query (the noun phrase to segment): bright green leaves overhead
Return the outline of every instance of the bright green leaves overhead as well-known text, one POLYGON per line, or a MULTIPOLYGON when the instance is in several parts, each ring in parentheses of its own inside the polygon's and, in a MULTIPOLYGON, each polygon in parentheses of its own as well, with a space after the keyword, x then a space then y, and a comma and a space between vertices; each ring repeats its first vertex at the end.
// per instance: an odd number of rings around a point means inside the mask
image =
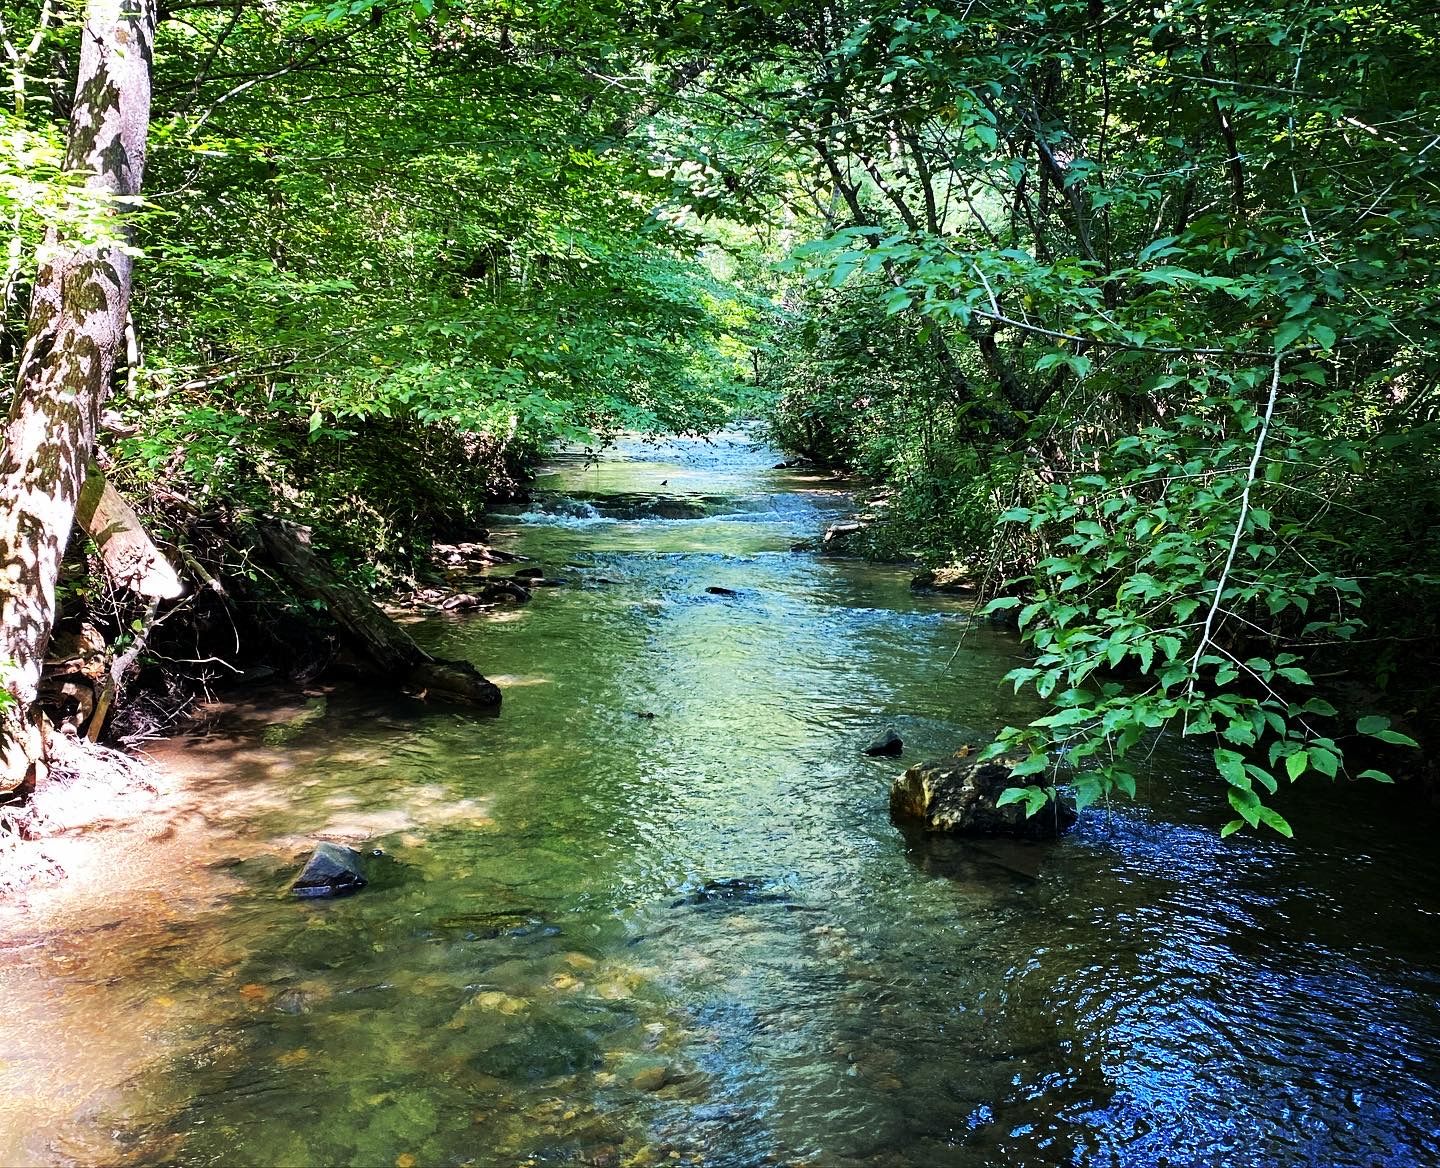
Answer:
POLYGON ((526 446, 554 437, 575 438, 622 427, 695 431, 718 423, 732 408, 738 365, 730 334, 746 330, 752 306, 709 269, 702 237, 670 227, 654 210, 667 190, 641 142, 625 144, 627 127, 644 112, 647 88, 612 85, 602 78, 638 69, 637 45, 584 6, 424 5, 416 13, 360 0, 321 13, 334 27, 316 28, 299 4, 268 12, 201 12, 165 32, 162 89, 182 96, 158 106, 153 171, 168 213, 143 240, 155 262, 140 289, 143 317, 166 323, 149 352, 159 435, 197 431, 192 469, 220 485, 233 480, 236 465, 262 466, 288 444, 297 426, 317 441, 338 441, 371 420, 450 428, 526 446), (217 408, 235 415, 219 450, 208 440, 217 408), (267 78, 232 94, 224 76, 241 68, 267 78), (213 82, 203 70, 215 37, 223 43, 213 82))

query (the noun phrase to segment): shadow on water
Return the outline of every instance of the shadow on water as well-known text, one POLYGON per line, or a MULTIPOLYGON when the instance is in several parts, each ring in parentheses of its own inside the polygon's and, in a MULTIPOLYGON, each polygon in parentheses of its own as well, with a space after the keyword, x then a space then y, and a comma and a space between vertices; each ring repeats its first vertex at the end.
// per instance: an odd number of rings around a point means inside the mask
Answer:
POLYGON ((599 463, 564 459, 542 484, 552 505, 510 517, 498 538, 569 583, 499 617, 438 618, 412 627, 428 647, 473 660, 506 687, 505 713, 492 720, 344 695, 311 695, 287 711, 236 711, 209 735, 168 745, 162 760, 187 783, 176 848, 143 905, 114 905, 103 927, 75 922, 25 968, 50 983, 68 1041, 78 1052, 105 1027, 155 1052, 95 1094, 61 1105, 21 1149, 31 1161, 215 1164, 812 1164, 904 1168, 932 1165, 1414 1165, 1440 1162, 1440 872, 1430 824, 1406 821, 1363 792, 1314 790, 1287 809, 1299 841, 1216 837, 1227 811, 1184 754, 1158 749, 1137 804, 1092 812, 1071 837, 1050 845, 904 838, 887 821, 887 782, 896 769, 1028 712, 1001 679, 1019 650, 948 598, 913 596, 898 570, 791 553, 789 546, 844 510, 835 486, 768 470, 776 456, 735 435, 713 444, 625 445, 599 463), (315 837, 375 847, 369 888, 343 901, 298 903, 277 894, 315 837), (901 762, 861 757, 859 747, 892 724, 908 744, 901 762))

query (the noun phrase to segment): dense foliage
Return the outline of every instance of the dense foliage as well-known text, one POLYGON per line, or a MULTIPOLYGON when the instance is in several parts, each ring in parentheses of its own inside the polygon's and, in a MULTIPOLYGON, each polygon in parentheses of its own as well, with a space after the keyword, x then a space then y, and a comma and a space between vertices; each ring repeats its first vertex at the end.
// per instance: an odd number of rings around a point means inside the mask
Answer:
MULTIPOLYGON (((839 291, 800 308, 777 366, 777 432, 802 451, 884 475, 903 489, 893 520, 912 529, 919 514, 931 549, 1022 576, 996 607, 1015 606, 1038 659, 1013 675, 1053 705, 1050 714, 1004 734, 995 749, 1027 748, 1019 773, 1041 780, 1018 796, 1040 805, 1064 767, 1083 802, 1134 786, 1125 755, 1162 731, 1207 738, 1241 823, 1289 829, 1262 796, 1310 771, 1337 776, 1354 741, 1410 742, 1365 705, 1396 703, 1424 721, 1429 682, 1395 684, 1397 659, 1433 660, 1436 394, 1436 27, 1424 4, 976 3, 959 10, 889 3, 770 12, 760 54, 736 54, 719 75, 736 115, 723 134, 735 187, 743 190, 762 153, 787 159, 794 215, 807 199, 823 230, 793 253, 811 277, 839 291), (1360 680, 1349 721, 1313 689, 1315 662, 1360 680), (1404 545, 1379 536, 1388 524, 1408 531, 1404 545), (876 327, 880 308, 898 323, 876 327)), ((1346 773, 1385 778, 1363 748, 1346 773)))
MULTIPOLYGON (((145 210, 136 242, 145 259, 133 309, 141 357, 116 407, 137 433, 110 449, 122 481, 139 494, 157 483, 199 506, 296 513, 352 552, 400 561, 429 535, 423 521, 451 512, 475 514, 489 495, 512 489, 530 454, 551 438, 586 439, 619 428, 690 432, 714 426, 731 412, 739 370, 730 333, 745 331, 750 310, 739 292, 710 273, 702 237, 664 219, 664 185, 636 128, 656 102, 637 70, 636 50, 606 18, 571 7, 453 9, 445 20, 375 4, 326 13, 306 4, 177 5, 159 35, 145 210)), ((76 34, 74 16, 45 2, 6 20, 8 41, 37 35, 27 67, 29 98, 4 114, 18 169, 4 175, 18 285, 40 231, 67 207, 50 169, 67 100, 64 65, 76 34)), ((19 291, 6 299, 10 335, 21 327, 19 291)))
MULTIPOLYGON (((140 352, 118 409, 135 433, 107 447, 115 475, 132 489, 158 485, 192 509, 299 514, 351 559, 401 563, 440 528, 514 485, 529 454, 554 437, 592 440, 618 428, 701 431, 738 406, 748 374, 768 393, 774 434, 794 452, 882 480, 891 490, 871 551, 968 565, 1018 617, 1035 659, 1013 675, 1050 705, 1043 718, 1002 733, 996 750, 1024 749, 1016 797, 1040 806, 1064 777, 1085 801, 1134 790, 1127 755, 1169 732, 1205 741, 1241 823, 1290 830, 1265 797, 1307 773, 1382 778, 1409 739, 1388 715, 1430 735, 1440 575, 1436 314, 1440 113, 1434 11, 1420 2, 984 0, 951 9, 898 0, 641 4, 341 3, 325 8, 269 3, 175 5, 162 28, 135 318, 140 352)), ((56 167, 76 25, 68 10, 46 1, 6 6, 4 36, 16 77, 1 125, 0 208, 9 226, 1 361, 17 357, 28 259, 46 224, 91 231, 89 211, 56 167)))

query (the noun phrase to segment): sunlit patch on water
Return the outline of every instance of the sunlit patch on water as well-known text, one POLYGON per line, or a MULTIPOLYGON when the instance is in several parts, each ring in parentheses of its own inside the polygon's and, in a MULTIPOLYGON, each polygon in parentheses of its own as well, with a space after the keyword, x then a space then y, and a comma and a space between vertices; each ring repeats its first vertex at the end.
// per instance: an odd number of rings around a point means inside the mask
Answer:
POLYGON ((135 829, 110 865, 4 927, 7 1014, 0 1052, 0 1163, 795 1165, 920 1168, 931 1165, 1415 1165, 1440 1162, 1440 1002, 1436 854, 1427 828, 1342 789, 1285 806, 1299 841, 1216 837, 1229 811, 1186 756, 1161 743, 1135 805, 1099 809, 1058 846, 904 838, 888 824, 885 788, 894 771, 1027 713, 1002 680, 1019 650, 952 599, 912 595, 901 570, 790 552, 845 509, 833 485, 771 468, 778 457, 737 434, 717 443, 629 444, 597 465, 570 456, 540 484, 556 498, 584 498, 597 515, 555 524, 514 516, 496 537, 570 584, 493 615, 437 617, 413 627, 429 647, 473 660, 507 691, 499 719, 348 692, 234 704, 207 729, 155 750, 177 786, 163 831, 135 829), (282 894, 314 840, 363 845, 370 886, 344 901, 295 901, 282 894), (604 496, 709 501, 695 518, 603 518, 604 496), (903 760, 864 758, 859 749, 888 724, 907 741, 903 760))

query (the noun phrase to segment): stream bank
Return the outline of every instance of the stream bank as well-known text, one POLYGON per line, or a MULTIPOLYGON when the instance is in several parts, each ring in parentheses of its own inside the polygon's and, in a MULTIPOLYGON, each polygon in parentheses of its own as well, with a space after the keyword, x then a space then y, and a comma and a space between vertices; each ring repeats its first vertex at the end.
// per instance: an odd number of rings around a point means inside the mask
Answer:
POLYGON ((436 612, 408 627, 427 650, 474 661, 506 691, 504 715, 491 719, 352 690, 314 691, 282 707, 242 704, 152 751, 173 810, 111 852, 107 868, 4 909, 0 933, 10 1017, 0 1050, 0 1090, 17 1103, 0 1123, 0 1163, 707 1164, 907 1168, 1074 1164, 1405 1165, 1440 1162, 1440 873, 1430 825, 1359 792, 1310 786, 1287 808, 1298 840, 1216 836, 1229 810, 1186 755, 1157 749, 1137 803, 1095 813, 1054 846, 905 839, 888 821, 888 781, 906 765, 1029 712, 1001 681, 1019 649, 1010 636, 971 620, 963 598, 913 593, 904 570, 789 551, 848 508, 836 485, 770 469, 777 457, 732 434, 713 443, 625 444, 598 464, 562 458, 536 484, 535 500, 495 519, 495 542, 567 583, 493 612, 436 612), (297 902, 279 895, 316 838, 382 848, 362 893, 336 902, 297 902), (906 742, 902 759, 866 758, 860 749, 892 723, 906 742))

